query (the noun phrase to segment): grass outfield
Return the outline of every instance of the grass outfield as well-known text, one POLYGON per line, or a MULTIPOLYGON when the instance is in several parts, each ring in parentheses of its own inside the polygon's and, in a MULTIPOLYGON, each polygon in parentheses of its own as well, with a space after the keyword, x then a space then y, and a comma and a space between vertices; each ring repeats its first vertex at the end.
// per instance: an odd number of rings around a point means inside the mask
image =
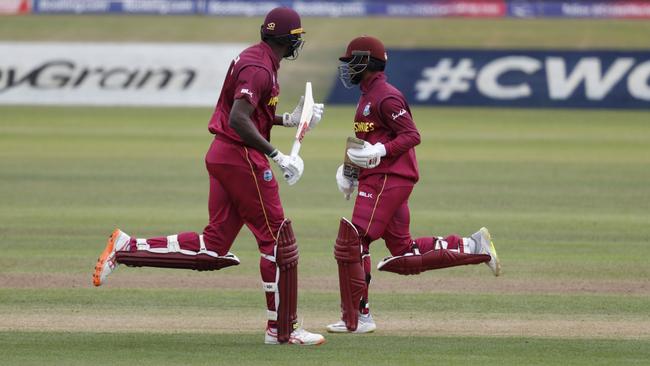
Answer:
POLYGON ((489 340, 473 337, 387 337, 372 335, 361 337, 331 337, 325 346, 310 349, 293 347, 250 347, 259 341, 259 335, 229 335, 214 337, 192 334, 157 334, 144 336, 140 334, 55 333, 48 335, 21 332, 17 333, 0 333, 0 342, 9 348, 3 355, 3 360, 26 366, 47 364, 84 365, 193 365, 282 365, 291 362, 302 365, 357 365, 361 364, 380 365, 478 364, 485 365, 645 365, 650 357, 648 343, 639 341, 625 342, 610 340, 587 341, 577 340, 502 338, 489 340), (468 348, 472 350, 471 355, 467 355, 468 348), (377 349, 386 351, 378 354, 377 349), (390 352, 397 348, 400 352, 390 352))
MULTIPOLYGON (((429 272, 410 278, 375 271, 370 299, 379 329, 369 337, 328 336, 328 344, 316 350, 283 350, 261 346, 265 304, 258 279, 258 256, 252 236, 244 230, 232 249, 242 260, 241 266, 213 273, 167 270, 120 268, 103 288, 90 288, 91 269, 106 237, 115 225, 139 236, 164 235, 183 230, 201 230, 206 221, 207 180, 202 158, 211 139, 205 128, 210 109, 143 109, 3 107, 0 131, 0 349, 4 364, 173 364, 280 364, 299 358, 303 364, 356 364, 360 356, 371 364, 420 365, 436 361, 448 364, 646 364, 650 359, 650 293, 648 260, 650 181, 647 112, 456 109, 413 109, 424 141, 417 149, 422 177, 410 200, 414 236, 456 232, 467 234, 486 224, 492 231, 504 265, 504 276, 495 279, 484 265, 429 272)), ((328 108, 325 122, 307 138, 303 151, 307 171, 298 186, 280 185, 287 216, 293 218, 301 249, 300 316, 309 330, 320 331, 338 316, 337 277, 331 250, 339 215, 349 215, 352 207, 336 190, 333 174, 341 156, 352 108, 328 108)), ((274 143, 289 148, 292 131, 276 128, 274 143)), ((374 262, 388 253, 380 241, 372 249, 374 262)))
MULTIPOLYGON (((504 265, 504 276, 495 279, 484 265, 442 270, 406 277, 374 271, 370 302, 379 328, 375 334, 362 336, 328 335, 328 343, 315 349, 262 346, 265 302, 259 284, 259 256, 252 236, 245 228, 232 248, 242 261, 241 266, 211 273, 154 269, 119 268, 103 288, 91 287, 91 271, 108 235, 116 225, 137 236, 167 235, 178 231, 201 230, 207 221, 207 179, 202 160, 211 138, 206 128, 211 109, 69 108, 0 107, 0 349, 1 365, 213 365, 327 364, 408 365, 442 364, 513 365, 643 365, 650 364, 650 210, 650 113, 617 111, 413 108, 423 140, 417 151, 422 178, 410 200, 413 236, 452 233, 470 234, 484 224, 490 228, 504 265)), ((314 81, 316 99, 324 98, 335 74, 333 60, 350 38, 366 32, 380 37, 391 47, 566 48, 646 49, 650 22, 597 20, 341 19, 306 18, 308 44, 298 62, 283 62, 280 77, 284 88, 279 110, 290 109, 305 79, 314 81)), ((302 152, 307 172, 296 187, 279 183, 286 214, 293 219, 301 250, 299 314, 307 329, 320 332, 338 317, 338 284, 332 248, 340 215, 350 216, 352 203, 344 201, 335 186, 334 173, 343 155, 344 138, 351 133, 352 107, 327 108, 323 124, 307 136, 302 152)), ((32 17, 0 17, 0 41, 254 42, 260 18, 36 16, 32 17)), ((275 128, 272 142, 286 150, 290 148, 292 130, 275 128)), ((388 254, 381 241, 372 246, 373 263, 388 254)))

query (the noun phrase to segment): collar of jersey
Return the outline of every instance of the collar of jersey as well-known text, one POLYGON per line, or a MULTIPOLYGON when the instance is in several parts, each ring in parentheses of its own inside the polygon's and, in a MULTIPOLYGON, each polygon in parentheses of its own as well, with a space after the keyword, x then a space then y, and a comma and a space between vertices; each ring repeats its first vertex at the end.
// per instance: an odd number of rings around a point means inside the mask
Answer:
POLYGON ((261 40, 260 45, 261 47, 271 60, 274 68, 276 70, 278 70, 280 65, 280 60, 275 54, 270 46, 266 43, 262 41, 261 40))
POLYGON ((363 94, 366 94, 376 82, 378 80, 385 80, 386 78, 384 73, 382 72, 376 72, 373 76, 367 79, 362 81, 360 85, 360 88, 363 94))

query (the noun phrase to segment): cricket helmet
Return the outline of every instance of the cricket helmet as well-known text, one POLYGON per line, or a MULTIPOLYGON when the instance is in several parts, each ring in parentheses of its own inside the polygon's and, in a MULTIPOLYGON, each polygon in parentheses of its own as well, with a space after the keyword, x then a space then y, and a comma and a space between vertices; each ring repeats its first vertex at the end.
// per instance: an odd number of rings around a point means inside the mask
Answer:
POLYGON ((356 84, 360 83, 363 71, 367 70, 372 71, 383 71, 388 57, 383 43, 378 39, 374 37, 366 35, 353 39, 348 45, 344 55, 338 58, 342 62, 339 66, 339 77, 343 84, 347 88, 351 88, 356 84))
POLYGON ((305 33, 301 25, 301 20, 299 14, 293 9, 285 7, 278 7, 271 10, 266 16, 264 22, 261 27, 261 37, 263 41, 272 40, 277 43, 289 45, 289 49, 283 57, 291 59, 296 59, 304 43, 302 36, 305 33))
POLYGON ((356 55, 366 55, 374 58, 380 61, 387 62, 387 55, 383 43, 378 39, 373 36, 365 36, 358 37, 352 40, 348 45, 345 54, 338 59, 341 61, 350 61, 356 55))

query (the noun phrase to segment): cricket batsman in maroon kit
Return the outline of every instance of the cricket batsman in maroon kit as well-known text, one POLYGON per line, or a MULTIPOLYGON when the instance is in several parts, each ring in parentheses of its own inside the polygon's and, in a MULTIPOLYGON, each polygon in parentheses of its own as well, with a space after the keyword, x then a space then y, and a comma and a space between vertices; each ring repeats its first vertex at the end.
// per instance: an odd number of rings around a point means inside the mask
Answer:
POLYGON ((335 257, 338 262, 342 317, 340 321, 327 326, 328 332, 343 333, 365 333, 374 331, 376 326, 370 314, 368 295, 371 265, 369 249, 370 244, 379 238, 383 239, 392 256, 384 259, 378 265, 378 270, 406 275, 417 274, 427 270, 470 264, 486 263, 496 277, 500 272, 500 263, 488 231, 485 227, 469 237, 461 237, 457 235, 412 238, 409 231, 409 214, 408 199, 419 177, 414 147, 420 143, 420 135, 414 123, 408 104, 401 92, 388 83, 384 72, 387 56, 381 40, 364 35, 350 42, 344 55, 340 57, 339 76, 344 85, 349 88, 359 84, 362 94, 358 103, 354 121, 354 130, 357 138, 362 140, 363 146, 347 149, 346 153, 350 162, 358 167, 358 181, 353 177, 344 174, 344 165, 339 167, 336 176, 339 189, 348 200, 356 186, 358 190, 351 222, 342 217, 335 246, 335 257))
MULTIPOLYGON (((303 174, 304 164, 299 156, 287 156, 270 144, 270 130, 275 124, 293 128, 299 124, 304 97, 293 112, 275 116, 280 91, 277 74, 282 58, 295 59, 302 47, 304 34, 299 15, 292 9, 282 7, 271 10, 267 15, 261 28, 261 42, 246 49, 233 60, 227 73, 218 102, 209 124, 209 130, 215 137, 205 157, 210 183, 210 190, 208 206, 210 219, 202 234, 188 232, 146 239, 132 237, 117 229, 113 233, 95 268, 93 283, 100 287, 118 264, 200 270, 215 270, 240 264, 239 258, 229 251, 244 223, 255 236, 261 254, 260 269, 264 290, 266 294, 268 319, 265 340, 266 344, 282 344, 318 345, 325 341, 322 336, 297 327, 297 275, 298 249, 289 218, 285 218, 279 194, 278 184, 270 167, 267 156, 277 163, 289 185, 295 184, 303 174)), ((314 128, 322 118, 323 104, 315 104, 309 127, 314 128)))

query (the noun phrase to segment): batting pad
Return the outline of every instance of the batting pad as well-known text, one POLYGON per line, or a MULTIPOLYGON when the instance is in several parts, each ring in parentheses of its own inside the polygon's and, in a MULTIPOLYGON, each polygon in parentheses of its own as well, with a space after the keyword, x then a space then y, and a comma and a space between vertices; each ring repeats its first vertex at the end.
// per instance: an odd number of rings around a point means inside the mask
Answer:
POLYGON ((217 270, 231 266, 239 265, 240 261, 238 257, 232 253, 228 252, 225 256, 221 256, 213 251, 207 250, 202 236, 197 236, 200 246, 200 251, 196 252, 189 250, 181 249, 178 240, 178 235, 171 235, 167 237, 167 247, 159 248, 150 248, 145 239, 137 239, 136 244, 137 251, 118 251, 116 254, 116 262, 124 265, 136 267, 148 267, 169 268, 190 269, 200 271, 206 271, 217 270))
POLYGON ((281 225, 278 234, 275 251, 275 259, 278 270, 277 279, 277 286, 276 303, 279 294, 279 304, 276 305, 277 313, 278 341, 283 343, 288 341, 297 321, 298 262, 299 255, 296 240, 289 219, 285 219, 281 225))
POLYGON ((457 251, 444 249, 433 249, 421 255, 417 249, 412 253, 408 253, 401 256, 388 257, 378 263, 377 270, 391 272, 403 275, 415 275, 425 271, 462 265, 477 264, 487 262, 491 259, 490 255, 484 254, 474 254, 458 253, 457 251))
POLYGON ((361 253, 361 240, 357 230, 351 222, 343 217, 340 222, 339 230, 334 249, 334 255, 338 265, 342 319, 349 331, 354 331, 357 329, 359 313, 359 305, 366 287, 365 273, 363 267, 361 253))

